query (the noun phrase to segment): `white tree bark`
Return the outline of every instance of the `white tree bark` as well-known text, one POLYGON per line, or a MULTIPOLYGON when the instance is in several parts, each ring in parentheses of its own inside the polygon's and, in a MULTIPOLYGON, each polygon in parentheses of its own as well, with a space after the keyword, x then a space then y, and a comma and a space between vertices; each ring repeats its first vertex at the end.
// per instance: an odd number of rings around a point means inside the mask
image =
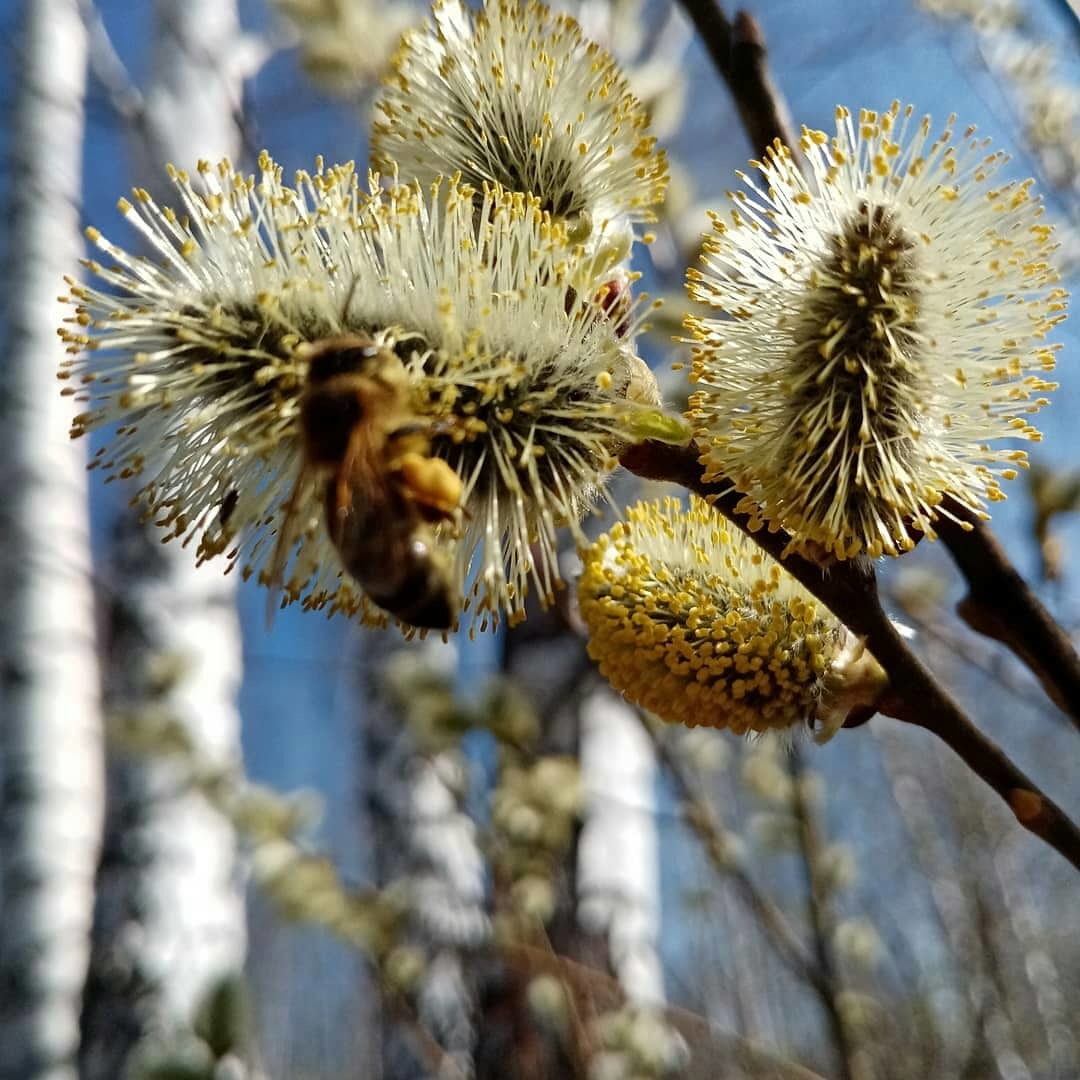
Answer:
MULTIPOLYGON (((362 638, 361 669, 368 694, 361 719, 373 852, 379 884, 403 887, 409 895, 414 939, 425 951, 428 963, 416 995, 418 1016, 465 1075, 469 1075, 474 1037, 472 992, 463 953, 480 947, 491 934, 484 907, 486 863, 478 843, 475 825, 464 809, 462 774, 467 765, 459 745, 426 754, 396 709, 377 689, 385 665, 404 648, 452 675, 456 662, 456 649, 437 641, 404 643, 393 630, 367 632, 362 638)), ((393 1032, 385 1032, 383 1072, 387 1079, 416 1075, 417 1063, 398 1045, 393 1032)))
MULTIPOLYGON (((244 897, 236 866, 236 844, 232 828, 196 794, 171 794, 169 766, 145 766, 142 821, 154 859, 140 881, 143 904, 141 963, 158 984, 160 1018, 166 1025, 186 1023, 204 991, 221 977, 242 967, 245 950, 244 897)), ((161 547, 148 527, 155 557, 141 561, 144 570, 126 581, 124 589, 145 634, 147 654, 178 658, 183 670, 161 705, 180 717, 199 754, 231 766, 241 757, 240 720, 236 702, 242 671, 242 647, 235 601, 237 577, 225 577, 217 564, 196 568, 192 552, 172 542, 161 547)), ((138 182, 160 193, 166 203, 175 202, 162 188, 166 161, 191 170, 200 158, 213 160, 238 154, 240 140, 236 121, 243 91, 239 79, 230 75, 230 54, 241 38, 235 0, 157 0, 151 80, 145 94, 145 139, 146 163, 139 170, 138 182)))
POLYGON ((658 952, 659 906, 658 844, 655 813, 656 760, 652 742, 629 706, 606 687, 599 687, 586 698, 581 708, 580 760, 585 798, 585 818, 578 846, 577 878, 580 922, 585 930, 607 936, 612 968, 631 1001, 657 1005, 664 1003, 663 970, 658 952))
MULTIPOLYGON (((242 968, 247 947, 244 897, 233 828, 197 794, 185 790, 173 765, 146 759, 115 767, 110 820, 130 833, 113 840, 126 857, 102 870, 95 997, 88 1019, 84 1066, 87 1077, 112 1080, 132 1043, 150 1034, 168 1043, 172 1034, 190 1024, 193 1012, 210 987, 242 968)), ((133 514, 117 542, 114 579, 120 592, 112 680, 117 705, 161 709, 181 722, 202 759, 232 765, 241 757, 240 718, 236 701, 242 670, 242 646, 236 606, 236 576, 225 577, 219 564, 196 568, 193 552, 174 541, 163 545, 154 526, 137 523, 133 514), (162 686, 154 669, 166 662, 173 678, 162 686)), ((164 173, 167 161, 193 172, 198 159, 236 158, 241 145, 237 123, 242 97, 241 73, 233 59, 242 41, 234 0, 157 0, 149 83, 132 143, 135 178, 166 205, 176 205, 164 173)))
POLYGON ((142 137, 133 143, 135 173, 152 191, 164 193, 166 162, 191 171, 201 157, 215 162, 225 155, 235 160, 241 147, 239 125, 243 104, 243 78, 247 73, 247 40, 240 30, 236 0, 155 0, 154 36, 150 69, 152 76, 144 97, 145 116, 142 137))
POLYGON ((59 392, 56 371, 64 352, 55 330, 67 312, 57 301, 64 273, 74 273, 82 248, 79 227, 87 43, 76 0, 34 0, 24 6, 12 148, 9 268, 4 392, 0 404, 0 505, 2 697, 0 708, 0 876, 4 900, 0 912, 0 1076, 7 1080, 68 1080, 74 1078, 82 988, 86 972, 103 804, 101 712, 89 546, 84 444, 67 438, 73 411, 59 392))

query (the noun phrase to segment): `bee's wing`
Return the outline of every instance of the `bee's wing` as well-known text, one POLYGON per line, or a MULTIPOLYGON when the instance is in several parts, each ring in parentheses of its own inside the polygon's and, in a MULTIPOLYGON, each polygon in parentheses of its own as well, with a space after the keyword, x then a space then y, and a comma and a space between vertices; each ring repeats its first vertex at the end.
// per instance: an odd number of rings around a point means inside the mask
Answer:
POLYGON ((285 569, 293 546, 300 533, 302 501, 305 490, 310 484, 314 470, 306 462, 301 465, 279 524, 274 549, 266 573, 266 583, 268 590, 266 613, 267 629, 271 628, 276 610, 280 608, 285 569))

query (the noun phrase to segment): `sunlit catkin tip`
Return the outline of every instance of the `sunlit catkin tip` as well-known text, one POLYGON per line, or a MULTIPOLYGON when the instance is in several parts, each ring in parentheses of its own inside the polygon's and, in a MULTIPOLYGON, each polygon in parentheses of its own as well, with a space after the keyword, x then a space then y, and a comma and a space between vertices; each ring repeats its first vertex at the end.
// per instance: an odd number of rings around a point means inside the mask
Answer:
POLYGON ((604 50, 584 38, 576 21, 529 0, 489 0, 476 12, 457 0, 435 0, 431 20, 404 37, 388 82, 376 103, 371 156, 381 169, 397 163, 402 176, 425 180, 460 172, 463 179, 478 188, 486 181, 536 195, 545 210, 578 223, 577 241, 590 232, 601 235, 601 245, 617 240, 621 233, 611 225, 619 215, 634 222, 653 220, 653 208, 663 200, 668 180, 667 161, 648 132, 648 117, 613 60, 604 50))
POLYGON ((801 143, 811 175, 800 174, 788 154, 771 152, 733 196, 729 213, 714 215, 699 269, 687 276, 690 295, 721 313, 687 320, 695 343, 692 421, 707 450, 708 471, 732 479, 766 523, 784 527, 806 551, 812 544, 838 558, 902 554, 923 534, 931 537, 947 496, 976 512, 1005 497, 1000 485, 1026 463, 1023 451, 998 445, 1003 440, 1039 440, 1030 416, 1046 405, 1057 346, 1046 339, 1065 316, 1066 295, 1057 285, 1052 233, 1029 181, 1004 181, 998 175, 1007 158, 969 130, 932 133, 931 122, 896 102, 885 112, 837 110, 836 135, 804 129, 801 143))
POLYGON ((402 31, 416 20, 416 11, 412 4, 395 0, 351 0, 347 3, 327 3, 322 0, 272 0, 273 5, 295 33, 302 63, 307 73, 318 83, 333 92, 346 97, 359 98, 379 78, 398 44, 402 31))
POLYGON ((730 527, 701 500, 694 498, 687 509, 675 498, 635 505, 618 525, 583 552, 584 567, 578 586, 581 613, 589 631, 588 651, 608 680, 630 700, 670 722, 730 729, 739 734, 812 725, 820 741, 832 736, 853 706, 873 703, 884 688, 884 675, 862 645, 802 586, 750 540, 730 527))

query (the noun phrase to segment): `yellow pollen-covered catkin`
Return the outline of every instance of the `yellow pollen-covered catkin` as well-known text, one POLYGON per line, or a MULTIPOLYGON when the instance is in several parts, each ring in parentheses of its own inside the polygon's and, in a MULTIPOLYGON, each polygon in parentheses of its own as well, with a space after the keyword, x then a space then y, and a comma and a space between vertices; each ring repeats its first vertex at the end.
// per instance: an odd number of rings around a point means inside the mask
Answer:
POLYGON ((738 734, 787 728, 813 718, 830 667, 842 652, 846 631, 808 592, 742 534, 732 530, 700 500, 693 499, 688 509, 674 498, 633 506, 625 519, 583 552, 584 567, 578 588, 581 612, 589 630, 588 651, 608 680, 630 700, 670 722, 726 728, 738 734))

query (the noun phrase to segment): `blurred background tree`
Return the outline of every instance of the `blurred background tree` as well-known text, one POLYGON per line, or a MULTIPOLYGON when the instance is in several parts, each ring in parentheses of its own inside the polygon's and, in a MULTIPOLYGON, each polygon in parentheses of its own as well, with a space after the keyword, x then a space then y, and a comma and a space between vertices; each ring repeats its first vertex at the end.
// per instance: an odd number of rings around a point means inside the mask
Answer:
MULTIPOLYGON (((266 633, 263 595, 135 527, 127 491, 91 485, 96 619, 84 596, 43 593, 85 562, 78 535, 86 497, 52 455, 66 423, 57 401, 21 388, 55 367, 54 314, 38 316, 76 265, 75 183, 46 202, 40 178, 74 175, 73 151, 83 139, 82 221, 111 224, 115 199, 134 184, 154 188, 163 166, 228 155, 245 171, 265 145, 288 172, 324 157, 365 161, 370 98, 402 28, 424 14, 418 5, 357 0, 9 1, 0 10, 18 61, 5 69, 9 279, 5 308, 9 487, 38 463, 67 493, 43 495, 54 517, 5 499, 5 571, 0 983, 0 1077, 357 1077, 872 1077, 1062 1078, 1079 1073, 1080 952, 1075 881, 1066 863, 1018 827, 994 797, 926 733, 880 718, 819 748, 662 727, 609 692, 587 659, 571 603, 496 634, 424 644, 287 609, 266 633), (80 127, 83 49, 90 69, 85 135, 80 127), (277 793, 310 787, 326 808, 321 821, 309 797, 277 793), (94 703, 106 691, 105 751, 94 703), (35 234, 34 209, 60 232, 35 234), (23 576, 40 563, 43 585, 23 576)), ((1015 175, 1038 175, 1075 278, 1080 218, 1080 22, 1066 0, 876 2, 763 0, 752 8, 768 43, 771 69, 798 122, 827 128, 835 103, 882 108, 898 97, 942 119, 952 111, 1013 152, 1015 175)), ((686 394, 667 335, 682 322, 682 276, 733 170, 757 152, 679 4, 587 0, 566 7, 620 60, 672 157, 673 184, 650 254, 647 287, 670 298, 650 355, 671 402, 686 394)), ((978 719, 1071 813, 1080 812, 1073 730, 1018 662, 951 614, 962 590, 941 546, 927 544, 882 575, 891 610, 915 629, 918 652, 978 719)), ((1065 628, 1077 623, 1075 387, 1068 376, 1077 336, 1066 329, 1062 379, 1026 491, 1019 486, 993 526, 1065 628)), ((617 501, 624 506, 652 485, 621 475, 617 501)))

